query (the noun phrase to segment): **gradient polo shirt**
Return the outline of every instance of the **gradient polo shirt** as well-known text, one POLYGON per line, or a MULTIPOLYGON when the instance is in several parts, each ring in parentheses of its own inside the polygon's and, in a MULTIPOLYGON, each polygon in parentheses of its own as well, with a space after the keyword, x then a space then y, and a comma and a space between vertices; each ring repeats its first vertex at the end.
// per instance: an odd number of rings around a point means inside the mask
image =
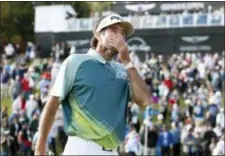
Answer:
POLYGON ((51 96, 59 97, 62 102, 62 105, 64 117, 64 129, 69 136, 78 136, 88 140, 91 140, 106 148, 115 148, 123 142, 125 137, 126 121, 126 111, 128 102, 130 98, 130 93, 127 73, 123 65, 114 61, 107 61, 99 54, 94 49, 90 49, 87 54, 74 54, 69 56, 63 63, 61 67, 51 91, 51 96))

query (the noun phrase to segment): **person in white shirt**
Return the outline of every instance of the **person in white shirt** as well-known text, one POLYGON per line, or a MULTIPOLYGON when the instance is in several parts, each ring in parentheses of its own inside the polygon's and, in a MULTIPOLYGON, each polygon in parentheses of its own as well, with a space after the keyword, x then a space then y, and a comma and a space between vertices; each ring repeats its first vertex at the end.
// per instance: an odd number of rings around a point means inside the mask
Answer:
POLYGON ((214 127, 213 130, 214 134, 215 133, 217 137, 219 137, 223 134, 222 133, 221 129, 219 125, 216 125, 215 129, 214 127))
POLYGON ((220 155, 223 156, 221 155, 225 155, 225 151, 224 146, 225 146, 224 141, 224 135, 223 135, 218 142, 216 146, 216 149, 215 147, 212 153, 212 155, 218 155, 216 156, 220 155))
POLYGON ((198 65, 198 67, 197 68, 200 75, 199 74, 200 78, 204 79, 202 78, 205 78, 206 71, 205 73, 206 67, 204 61, 202 60, 198 65))
POLYGON ((180 109, 177 103, 176 103, 172 105, 171 118, 174 122, 175 121, 178 119, 179 115, 179 111, 180 109))
POLYGON ((137 131, 139 131, 140 127, 139 120, 140 109, 138 105, 134 103, 133 103, 131 107, 132 119, 131 117, 132 121, 132 122, 135 126, 137 131))
POLYGON ((22 99, 24 98, 24 94, 20 94, 14 101, 12 107, 12 112, 15 113, 19 110, 19 111, 22 110, 22 99))
POLYGON ((125 152, 128 153, 134 153, 135 155, 139 155, 141 154, 141 150, 140 137, 138 133, 136 132, 135 128, 136 127, 132 124, 131 123, 130 130, 127 135, 125 139, 125 152))
POLYGON ((220 111, 221 112, 217 114, 216 119, 216 124, 220 126, 220 128, 224 128, 225 126, 225 120, 224 115, 225 111, 224 113, 224 108, 221 108, 220 111))
POLYGON ((26 110, 26 114, 30 121, 32 119, 32 115, 34 111, 34 110, 38 108, 38 104, 36 100, 34 99, 34 95, 32 94, 31 93, 30 98, 26 103, 25 110, 26 110))

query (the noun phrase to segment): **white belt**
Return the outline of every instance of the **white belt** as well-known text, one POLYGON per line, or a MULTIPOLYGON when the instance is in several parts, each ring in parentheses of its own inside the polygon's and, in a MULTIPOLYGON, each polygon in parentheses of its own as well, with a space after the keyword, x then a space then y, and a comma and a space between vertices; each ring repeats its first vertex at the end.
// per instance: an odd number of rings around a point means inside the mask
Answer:
POLYGON ((68 139, 67 143, 64 150, 63 155, 72 155, 76 154, 81 155, 85 154, 86 155, 118 155, 117 150, 118 149, 105 149, 105 148, 90 140, 86 140, 82 138, 75 136, 69 136, 68 139))

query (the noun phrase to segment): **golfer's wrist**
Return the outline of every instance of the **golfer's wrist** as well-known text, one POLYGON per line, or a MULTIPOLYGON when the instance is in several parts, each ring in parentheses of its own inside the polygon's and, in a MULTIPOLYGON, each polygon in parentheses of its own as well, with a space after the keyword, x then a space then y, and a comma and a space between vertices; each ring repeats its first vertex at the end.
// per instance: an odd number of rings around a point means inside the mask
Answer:
POLYGON ((131 61, 129 62, 124 65, 125 69, 127 69, 127 70, 131 68, 135 68, 135 66, 133 62, 131 61))

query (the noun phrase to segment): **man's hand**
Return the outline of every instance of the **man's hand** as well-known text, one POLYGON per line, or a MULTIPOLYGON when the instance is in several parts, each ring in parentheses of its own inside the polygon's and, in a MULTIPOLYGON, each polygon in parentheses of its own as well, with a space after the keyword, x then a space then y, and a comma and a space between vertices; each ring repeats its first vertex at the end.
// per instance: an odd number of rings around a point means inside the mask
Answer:
POLYGON ((127 65, 130 61, 128 46, 124 38, 123 36, 122 38, 122 34, 121 36, 112 36, 108 38, 108 40, 109 44, 116 48, 119 54, 118 53, 119 58, 122 63, 122 64, 127 65))
POLYGON ((35 148, 35 156, 38 155, 46 155, 46 153, 45 144, 39 144, 38 147, 35 148))
MULTIPOLYGON (((135 68, 130 68, 127 70, 129 77, 133 93, 132 94, 132 99, 134 99, 134 102, 138 104, 139 106, 144 107, 150 104, 151 102, 151 95, 149 87, 147 85, 140 75, 138 73, 135 68)), ((124 37, 122 35, 118 35, 110 36, 108 39, 108 44, 117 49, 119 58, 122 63, 122 64, 126 66, 130 61, 129 53, 128 50, 128 46, 126 42, 124 37)))

